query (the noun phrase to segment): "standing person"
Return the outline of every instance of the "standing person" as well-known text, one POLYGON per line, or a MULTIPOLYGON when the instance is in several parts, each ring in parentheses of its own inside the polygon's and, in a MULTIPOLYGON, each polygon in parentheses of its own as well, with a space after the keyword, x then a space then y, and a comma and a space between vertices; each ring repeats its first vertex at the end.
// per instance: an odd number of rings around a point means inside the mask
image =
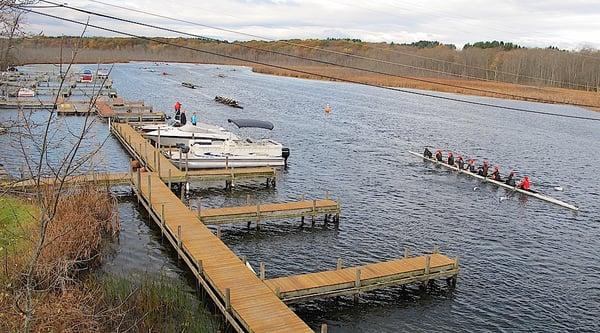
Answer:
POLYGON ((442 162, 442 154, 441 150, 438 149, 436 152, 435 157, 438 162, 442 162))
POLYGON ((447 163, 448 165, 453 166, 454 166, 454 160, 455 162, 452 152, 448 152, 447 163))
POLYGON ((177 101, 174 106, 175 112, 175 120, 179 120, 180 118, 181 108, 182 104, 178 101, 177 101))
POLYGON ((197 116, 196 112, 193 112, 193 113, 190 120, 191 120, 191 124, 195 126, 196 126, 197 122, 197 116))
POLYGON ((525 176, 523 180, 521 180, 517 186, 520 189, 528 191, 532 191, 530 189, 530 181, 528 176, 525 176))
POLYGON ((180 116, 180 123, 182 126, 186 124, 187 120, 186 121, 186 116, 185 111, 182 110, 180 116))

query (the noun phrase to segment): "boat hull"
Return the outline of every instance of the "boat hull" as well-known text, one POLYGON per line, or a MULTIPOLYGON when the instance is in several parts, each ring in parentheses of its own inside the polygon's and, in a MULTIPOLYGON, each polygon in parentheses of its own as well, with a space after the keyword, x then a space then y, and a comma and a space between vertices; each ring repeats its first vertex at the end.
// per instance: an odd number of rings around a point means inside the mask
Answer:
POLYGON ((260 167, 281 167, 285 165, 285 161, 283 157, 272 157, 264 156, 266 157, 227 156, 209 156, 200 158, 194 157, 187 160, 172 159, 173 163, 182 169, 186 169, 186 162, 188 169, 205 169, 228 168, 260 167))
POLYGON ((575 206, 557 199, 547 196, 537 192, 533 192, 525 190, 515 187, 509 185, 505 183, 481 176, 475 173, 470 172, 467 170, 462 170, 458 168, 436 160, 432 158, 428 158, 416 152, 409 151, 409 153, 415 156, 420 157, 435 164, 440 165, 444 167, 472 177, 477 178, 485 182, 491 183, 500 187, 502 187, 508 190, 513 191, 529 196, 537 198, 541 200, 555 204, 562 207, 577 211, 580 209, 575 206))

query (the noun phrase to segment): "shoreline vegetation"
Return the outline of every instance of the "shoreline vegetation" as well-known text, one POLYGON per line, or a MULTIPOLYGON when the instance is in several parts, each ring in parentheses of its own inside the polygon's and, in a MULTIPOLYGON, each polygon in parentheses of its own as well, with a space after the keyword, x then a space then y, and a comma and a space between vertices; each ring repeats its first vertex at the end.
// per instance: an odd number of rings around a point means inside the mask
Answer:
MULTIPOLYGON (((475 43, 458 51, 454 46, 430 42, 419 42, 412 45, 363 42, 359 40, 336 39, 318 40, 298 40, 271 42, 253 41, 234 43, 221 43, 189 38, 156 38, 171 43, 308 72, 384 86, 415 89, 480 96, 584 106, 595 111, 600 111, 600 52, 592 50, 566 51, 554 48, 530 49, 507 43, 475 43), (386 75, 316 63, 308 60, 288 57, 274 52, 290 54, 298 57, 309 58, 390 74, 386 75), (366 58, 377 58, 379 63, 366 58)), ((107 63, 137 61, 193 63, 248 66, 256 73, 311 79, 324 79, 319 76, 219 57, 150 41, 131 38, 86 37, 81 39, 73 37, 31 37, 17 40, 15 53, 19 54, 19 64, 54 63, 66 62, 77 45, 83 47, 77 58, 77 63, 107 63)))
MULTIPOLYGON (((56 217, 49 226, 46 233, 47 241, 33 271, 34 284, 32 332, 99 332, 132 331, 137 332, 160 331, 174 331, 215 332, 218 321, 213 318, 200 299, 188 285, 180 281, 163 275, 157 276, 144 273, 122 276, 106 273, 99 273, 98 269, 110 254, 108 245, 115 242, 120 228, 116 207, 117 202, 107 189, 102 190, 89 187, 68 190, 61 198, 58 204, 56 217)), ((4 195, 0 197, 0 255, 2 266, 0 273, 0 332, 13 332, 23 330, 24 321, 23 306, 26 285, 23 278, 39 236, 39 211, 29 198, 4 195)), ((46 198, 53 195, 45 193, 46 198)))

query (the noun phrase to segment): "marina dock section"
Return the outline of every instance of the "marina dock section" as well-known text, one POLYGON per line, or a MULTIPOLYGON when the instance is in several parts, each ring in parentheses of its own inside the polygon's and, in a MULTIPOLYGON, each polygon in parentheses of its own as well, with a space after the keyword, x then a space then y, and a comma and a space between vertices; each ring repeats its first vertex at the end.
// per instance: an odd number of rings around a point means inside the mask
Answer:
POLYGON ((250 270, 243 261, 203 224, 198 219, 196 214, 190 210, 180 201, 154 172, 138 173, 134 177, 134 188, 141 202, 147 209, 151 218, 160 228, 162 232, 192 272, 231 326, 236 332, 314 332, 273 293, 271 289, 250 270))
POLYGON ((341 260, 338 260, 338 267, 334 270, 276 278, 264 281, 274 293, 285 302, 290 303, 309 300, 315 298, 348 295, 356 295, 367 291, 394 286, 402 286, 417 283, 427 284, 431 280, 446 278, 451 287, 455 285, 459 269, 458 258, 452 259, 444 255, 435 252, 424 256, 411 257, 354 267, 346 268, 341 268, 341 260))
POLYGON ((313 200, 305 200, 293 202, 273 203, 250 205, 235 207, 211 208, 198 208, 200 219, 204 224, 217 225, 232 223, 247 223, 254 222, 258 223, 264 220, 296 218, 301 218, 303 222, 305 217, 310 216, 314 225, 316 216, 320 215, 325 216, 326 223, 331 218, 336 225, 339 223, 340 209, 339 203, 330 199, 318 199, 313 200))

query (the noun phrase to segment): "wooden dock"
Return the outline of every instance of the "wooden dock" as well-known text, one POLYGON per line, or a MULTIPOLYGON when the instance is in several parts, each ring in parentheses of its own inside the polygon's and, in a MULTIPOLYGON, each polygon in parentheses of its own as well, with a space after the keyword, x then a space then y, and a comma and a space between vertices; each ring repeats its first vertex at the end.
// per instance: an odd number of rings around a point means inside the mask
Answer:
MULTIPOLYGON (((429 255, 410 257, 389 261, 348 268, 341 268, 341 261, 338 259, 338 268, 334 270, 264 280, 268 287, 280 298, 288 303, 303 301, 314 298, 357 294, 368 291, 393 286, 420 283, 425 285, 432 280, 445 278, 450 286, 454 287, 456 283, 456 278, 459 271, 458 258, 453 259, 435 252, 429 255)), ((264 279, 264 268, 262 264, 260 275, 264 279)))
POLYGON ((303 321, 280 300, 267 285, 248 269, 244 262, 204 225, 198 219, 195 213, 191 211, 180 201, 154 172, 141 173, 137 172, 134 177, 134 188, 140 200, 163 233, 209 295, 235 331, 240 332, 313 332, 303 321))
POLYGON ((260 221, 272 219, 301 218, 304 223, 305 216, 310 216, 314 226, 316 216, 320 215, 325 216, 325 222, 328 222, 331 217, 336 226, 339 222, 340 206, 336 201, 328 199, 321 199, 317 200, 305 200, 294 202, 259 204, 234 207, 212 208, 198 208, 200 219, 204 224, 217 225, 232 223, 244 223, 257 222, 257 228, 260 221))
MULTIPOLYGON (((105 186, 124 185, 129 185, 131 181, 131 175, 126 172, 122 173, 90 173, 82 175, 69 176, 64 179, 64 184, 71 186, 75 186, 88 184, 92 184, 105 186)), ((12 189, 19 189, 24 191, 37 188, 37 180, 33 179, 26 179, 28 180, 11 181, 13 182, 8 181, 0 182, 0 187, 12 189)), ((43 187, 50 186, 60 183, 60 181, 52 176, 47 178, 41 178, 39 185, 43 187)))
POLYGON ((98 101, 95 108, 98 115, 104 118, 110 118, 114 121, 119 122, 128 122, 133 121, 141 123, 163 121, 166 119, 166 115, 162 112, 154 112, 151 107, 146 106, 141 102, 125 102, 120 98, 116 98, 112 103, 104 100, 98 101))
POLYGON ((247 168, 210 169, 204 170, 181 170, 170 161, 162 152, 146 139, 131 126, 123 123, 111 123, 111 130, 116 137, 135 159, 139 160, 148 170, 158 172, 160 176, 165 182, 182 183, 192 181, 226 181, 226 188, 231 188, 236 181, 252 179, 266 179, 267 186, 271 185, 275 186, 276 173, 275 169, 269 167, 247 168))

